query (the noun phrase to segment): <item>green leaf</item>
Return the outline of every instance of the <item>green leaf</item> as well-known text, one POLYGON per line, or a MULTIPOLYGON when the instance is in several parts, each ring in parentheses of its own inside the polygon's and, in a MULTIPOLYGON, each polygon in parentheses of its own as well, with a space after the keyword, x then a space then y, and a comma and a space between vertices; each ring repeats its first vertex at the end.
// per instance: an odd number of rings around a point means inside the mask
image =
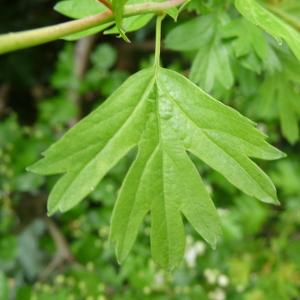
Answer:
POLYGON ((194 19, 176 27, 168 35, 166 39, 166 44, 167 48, 179 51, 198 51, 192 65, 190 79, 196 83, 207 92, 211 91, 216 81, 217 81, 228 90, 232 87, 234 80, 231 68, 230 59, 230 54, 226 45, 222 42, 221 35, 223 24, 227 23, 227 16, 223 15, 219 16, 215 15, 206 15, 194 19))
MULTIPOLYGON (((83 1, 79 0, 64 0, 57 3, 54 7, 56 11, 68 17, 77 19, 93 15, 106 11, 108 9, 102 4, 96 0, 87 0, 83 1)), ((64 39, 69 41, 76 40, 86 36, 101 32, 111 26, 112 22, 106 24, 102 24, 86 30, 64 37, 64 39)))
POLYGON ((59 141, 53 145, 43 154, 44 158, 29 168, 33 172, 44 174, 64 173, 50 194, 48 208, 51 214, 58 210, 65 211, 73 207, 92 191, 105 175, 124 155, 137 146, 138 153, 124 180, 113 212, 110 238, 115 243, 118 260, 122 262, 128 255, 136 239, 142 222, 146 214, 151 213, 151 250, 154 260, 165 268, 172 269, 180 263, 183 256, 185 246, 184 229, 182 218, 183 215, 208 243, 215 247, 220 231, 218 214, 201 178, 187 152, 192 153, 221 174, 230 182, 247 194, 268 203, 278 203, 275 187, 267 176, 250 158, 274 159, 282 157, 282 153, 267 143, 263 134, 254 127, 252 122, 234 110, 213 99, 190 81, 176 72, 157 67, 141 71, 131 77, 102 105, 73 128, 59 141))
POLYGON ((298 59, 300 61, 300 34, 292 27, 270 12, 261 5, 254 0, 235 0, 235 5, 238 10, 247 20, 260 27, 268 33, 274 37, 281 43, 281 40, 284 40, 288 45, 298 59))

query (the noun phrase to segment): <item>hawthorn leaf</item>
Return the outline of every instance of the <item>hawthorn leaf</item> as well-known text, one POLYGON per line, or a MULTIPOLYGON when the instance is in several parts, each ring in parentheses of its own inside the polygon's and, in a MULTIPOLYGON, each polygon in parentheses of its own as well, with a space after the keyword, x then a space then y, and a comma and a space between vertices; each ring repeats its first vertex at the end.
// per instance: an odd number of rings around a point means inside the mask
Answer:
POLYGON ((178 51, 193 51, 197 53, 192 64, 190 79, 196 83, 207 92, 210 92, 214 86, 215 82, 217 81, 228 90, 232 87, 234 80, 230 60, 230 54, 226 44, 223 43, 221 35, 222 29, 221 31, 222 26, 228 22, 226 15, 217 16, 215 15, 205 15, 194 19, 176 27, 167 36, 165 42, 167 48, 178 51), (189 34, 193 31, 193 35, 189 34))
POLYGON ((215 100, 185 77, 175 72, 157 66, 139 72, 131 77, 97 109, 81 121, 43 154, 45 157, 29 168, 33 172, 49 175, 63 173, 50 194, 48 205, 50 215, 58 210, 65 211, 72 208, 90 193, 112 167, 134 147, 138 147, 138 153, 123 182, 112 214, 110 238, 115 244, 118 261, 122 262, 127 256, 135 241, 144 218, 147 214, 151 214, 151 250, 154 260, 162 267, 172 269, 180 264, 184 253, 185 244, 183 216, 211 246, 215 248, 220 232, 220 221, 215 207, 198 171, 192 162, 189 153, 193 153, 205 163, 220 173, 235 186, 247 194, 267 203, 278 204, 275 187, 267 176, 250 158, 275 159, 284 156, 281 152, 267 143, 263 134, 255 128, 255 124, 231 108, 215 100))
POLYGON ((292 27, 273 14, 261 5, 255 0, 235 0, 235 5, 237 9, 247 20, 260 27, 268 33, 274 37, 281 43, 281 40, 284 40, 288 45, 299 61, 300 59, 300 34, 292 27))

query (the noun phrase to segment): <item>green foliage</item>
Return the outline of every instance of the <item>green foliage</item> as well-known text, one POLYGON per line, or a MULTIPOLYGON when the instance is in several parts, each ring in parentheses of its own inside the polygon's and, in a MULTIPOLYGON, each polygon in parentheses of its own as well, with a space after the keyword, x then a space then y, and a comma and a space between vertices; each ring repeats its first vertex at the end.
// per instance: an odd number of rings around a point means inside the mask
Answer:
POLYGON ((238 18, 233 20, 223 28, 222 33, 222 37, 229 40, 232 39, 232 48, 235 56, 238 60, 241 65, 255 72, 260 73, 265 65, 263 65, 267 58, 269 46, 264 35, 262 31, 254 25, 242 18, 238 18))
MULTIPOLYGON (((187 80, 177 74, 156 66, 140 72, 130 78, 101 106, 77 125, 59 141, 43 153, 44 158, 29 169, 34 172, 47 175, 64 173, 63 177, 57 182, 49 196, 48 210, 51 215, 58 210, 64 212, 74 207, 93 190, 113 166, 134 147, 138 145, 138 154, 125 179, 115 207, 112 220, 111 239, 115 242, 118 260, 123 262, 131 249, 145 215, 151 211, 151 247, 153 257, 160 265, 171 269, 179 264, 183 255, 185 242, 181 217, 181 212, 201 235, 214 247, 219 234, 217 214, 203 183, 197 183, 197 174, 191 164, 186 151, 191 152, 211 167, 219 172, 231 183, 247 194, 268 203, 278 203, 276 191, 271 181, 249 158, 272 159, 283 157, 280 152, 266 143, 265 138, 253 125, 250 121, 217 102, 187 80), (182 177, 187 179, 175 184, 182 177)), ((261 69, 256 68, 264 63, 267 53, 272 50, 261 31, 243 19, 231 20, 225 12, 198 17, 176 28, 167 36, 166 43, 169 48, 184 51, 198 51, 191 70, 191 79, 208 91, 212 90, 217 83, 228 89, 233 85, 234 81, 229 48, 224 39, 233 39, 231 46, 243 66, 254 66, 252 70, 260 73, 261 69), (244 38, 245 31, 250 32, 250 37, 244 38)), ((294 142, 298 136, 298 128, 297 119, 287 118, 289 106, 282 100, 287 90, 278 93, 276 89, 270 97, 279 97, 278 104, 283 131, 290 141, 294 142)), ((249 20, 257 24, 258 13, 262 11, 275 22, 274 26, 285 25, 282 36, 286 37, 288 25, 278 23, 274 17, 253 1, 244 6, 236 0, 237 7, 243 14, 246 6, 249 20)), ((122 16, 125 2, 113 1, 117 29, 122 33, 122 16)), ((64 12, 74 17, 81 8, 60 2, 64 12)), ((94 3, 87 3, 87 9, 93 9, 94 3)), ((287 42, 292 47, 288 37, 287 42)))
POLYGON ((217 81, 227 89, 231 88, 233 84, 233 76, 231 68, 229 53, 228 49, 222 40, 221 34, 223 26, 228 22, 228 17, 225 15, 212 14, 203 16, 193 19, 182 25, 175 27, 175 29, 169 33, 166 39, 166 46, 171 49, 182 51, 198 51, 193 62, 190 75, 191 80, 200 85, 205 91, 210 92, 217 81))
MULTIPOLYGON (((9 65, 17 64, 24 80, 30 82, 30 94, 34 95, 34 114, 27 107, 17 113, 10 113, 21 98, 29 102, 27 94, 18 97, 19 86, 8 81, 9 91, 17 92, 6 102, 6 84, 0 84, 0 94, 5 100, 1 105, 0 148, 0 300, 53 299, 96 300, 183 299, 283 300, 296 299, 300 290, 299 229, 300 224, 299 151, 299 60, 299 34, 300 6, 297 0, 269 1, 235 1, 218 0, 210 1, 192 0, 185 6, 177 24, 169 18, 165 21, 166 46, 183 54, 162 50, 162 56, 167 68, 152 67, 151 59, 146 58, 145 51, 151 50, 153 43, 153 13, 124 18, 122 10, 119 25, 112 21, 105 29, 97 26, 68 38, 75 39, 101 30, 108 34, 128 33, 132 46, 103 36, 105 42, 94 46, 83 77, 76 78, 74 66, 78 59, 73 44, 67 43, 58 57, 55 70, 50 79, 35 81, 27 68, 18 60, 3 61, 4 75, 9 65), (57 176, 44 178, 25 171, 25 167, 33 163, 41 151, 53 143, 37 166, 39 173, 62 174, 56 183, 57 176), (267 143, 265 134, 269 134, 271 142, 288 154, 288 158, 270 163, 255 159, 277 159, 283 154, 267 143), (274 186, 262 169, 268 174, 278 189, 279 207, 267 206, 253 198, 269 203, 278 203, 274 186), (46 198, 50 192, 49 208, 55 215, 50 219, 45 217, 46 198), (218 241, 217 251, 213 250, 200 240, 198 233, 212 246, 218 241), (68 131, 69 127, 95 107, 99 107, 68 131), (69 173, 74 175, 67 188, 61 187, 69 173), (149 240, 154 261, 173 272, 162 270, 149 256, 149 240), (24 114, 33 115, 28 126, 23 124, 24 114), (258 122, 257 126, 236 111, 258 122), (186 74, 198 87, 178 73, 186 74), (126 81, 129 73, 139 70, 126 81), (116 263, 114 251, 122 265, 116 263), (210 91, 214 98, 201 90, 210 91), (57 235, 63 242, 57 244, 57 235), (74 103, 74 93, 79 101, 74 103), (73 206, 72 210, 59 214, 73 206)), ((56 4, 56 10, 73 19, 93 15, 106 9, 98 1, 68 0, 56 4)), ((55 50, 42 48, 52 58, 55 50)), ((176 19, 177 10, 166 11, 176 19)), ((47 65, 47 77, 52 68, 47 65)), ((144 2, 137 0, 126 4, 144 2)))

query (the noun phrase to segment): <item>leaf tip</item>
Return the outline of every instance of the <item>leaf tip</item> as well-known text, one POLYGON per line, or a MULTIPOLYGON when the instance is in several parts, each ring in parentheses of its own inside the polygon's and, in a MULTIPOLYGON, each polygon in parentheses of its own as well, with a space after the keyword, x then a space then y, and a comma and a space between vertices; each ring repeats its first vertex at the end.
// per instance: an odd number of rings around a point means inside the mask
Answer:
POLYGON ((43 160, 44 159, 40 160, 27 167, 26 166, 26 171, 37 174, 43 174, 43 168, 41 167, 41 163, 43 160))
POLYGON ((274 197, 268 196, 267 196, 261 199, 261 201, 266 203, 278 206, 281 205, 280 201, 278 200, 277 195, 272 196, 274 197))
POLYGON ((119 265, 122 265, 126 259, 127 256, 126 256, 122 253, 119 252, 117 248, 116 249, 116 255, 117 261, 119 265))
POLYGON ((52 207, 49 205, 49 201, 48 200, 47 212, 47 216, 50 217, 54 215, 58 210, 57 206, 52 207))

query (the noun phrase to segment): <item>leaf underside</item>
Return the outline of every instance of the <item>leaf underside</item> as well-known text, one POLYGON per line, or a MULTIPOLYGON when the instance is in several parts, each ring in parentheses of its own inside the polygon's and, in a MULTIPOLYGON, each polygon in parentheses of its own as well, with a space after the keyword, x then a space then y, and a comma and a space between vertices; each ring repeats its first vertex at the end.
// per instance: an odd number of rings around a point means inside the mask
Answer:
POLYGON ((126 258, 136 239, 140 227, 146 214, 151 213, 151 250, 154 260, 163 267, 171 269, 178 265, 183 257, 185 242, 182 215, 186 218, 200 235, 214 248, 220 233, 220 223, 216 209, 197 170, 191 161, 188 153, 192 153, 208 165, 223 175, 228 181, 247 194, 267 203, 278 203, 275 187, 267 176, 250 158, 271 159, 282 157, 282 153, 267 143, 263 134, 257 130, 252 122, 233 109, 213 99, 190 81, 176 72, 161 68, 150 68, 141 71, 129 78, 107 101, 68 132, 44 153, 44 158, 29 168, 33 172, 49 175, 63 173, 51 192, 48 203, 49 213, 70 210, 92 191, 109 170, 134 147, 138 147, 138 153, 123 182, 112 216, 110 237, 116 246, 117 259, 121 262, 126 258))

